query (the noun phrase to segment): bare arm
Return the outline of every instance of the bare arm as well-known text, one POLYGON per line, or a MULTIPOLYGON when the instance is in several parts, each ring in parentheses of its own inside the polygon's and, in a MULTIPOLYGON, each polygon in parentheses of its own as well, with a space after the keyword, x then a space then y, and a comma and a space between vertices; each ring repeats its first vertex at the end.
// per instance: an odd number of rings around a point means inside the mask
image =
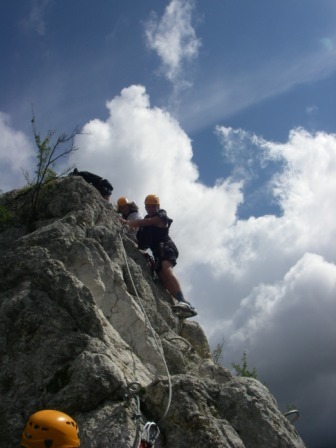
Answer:
POLYGON ((150 218, 134 220, 129 221, 119 217, 119 221, 124 225, 128 225, 131 227, 144 227, 148 226, 165 227, 164 223, 163 223, 161 218, 159 216, 155 216, 151 218, 150 218))

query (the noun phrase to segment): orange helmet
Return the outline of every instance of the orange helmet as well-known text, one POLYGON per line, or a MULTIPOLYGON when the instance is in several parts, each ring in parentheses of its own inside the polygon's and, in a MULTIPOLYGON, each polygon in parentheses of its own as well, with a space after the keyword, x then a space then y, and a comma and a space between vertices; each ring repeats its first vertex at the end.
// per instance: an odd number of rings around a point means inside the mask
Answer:
POLYGON ((44 448, 48 447, 57 448, 71 448, 80 446, 80 440, 78 436, 78 427, 75 421, 65 413, 53 410, 43 410, 32 414, 27 423, 22 436, 21 443, 21 447, 28 448, 44 448))
POLYGON ((123 206, 126 205, 130 204, 129 203, 128 199, 125 197, 120 197, 117 202, 118 208, 118 209, 123 206))
POLYGON ((147 196, 145 200, 145 205, 160 205, 160 200, 158 196, 154 194, 151 194, 147 196))

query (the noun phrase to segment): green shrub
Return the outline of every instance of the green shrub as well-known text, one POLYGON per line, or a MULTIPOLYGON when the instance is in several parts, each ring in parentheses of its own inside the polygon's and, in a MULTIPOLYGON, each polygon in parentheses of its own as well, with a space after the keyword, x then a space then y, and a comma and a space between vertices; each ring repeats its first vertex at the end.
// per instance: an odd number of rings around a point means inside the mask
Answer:
POLYGON ((233 363, 231 364, 234 369, 237 376, 245 377, 249 377, 257 379, 257 373, 255 368, 250 369, 247 364, 247 356, 245 350, 241 359, 241 364, 237 364, 233 363))
MULTIPOLYGON (((67 156, 78 149, 74 144, 74 140, 75 136, 80 134, 76 127, 70 135, 63 133, 54 139, 55 131, 50 129, 44 139, 37 130, 35 123, 35 118, 34 113, 31 121, 36 148, 36 153, 37 163, 33 178, 31 178, 28 172, 24 172, 24 176, 27 182, 28 190, 27 198, 29 198, 30 207, 28 220, 29 226, 33 231, 35 219, 38 219, 38 214, 42 190, 46 184, 57 178, 55 168, 59 160, 67 156)), ((60 177, 70 171, 71 167, 61 173, 60 177)))
POLYGON ((212 352, 212 358, 213 362, 217 365, 222 365, 223 363, 223 354, 224 342, 224 338, 223 338, 221 343, 218 343, 216 347, 212 352))
POLYGON ((12 219, 12 214, 5 206, 1 205, 0 206, 0 230, 2 230, 8 225, 9 225, 12 219))

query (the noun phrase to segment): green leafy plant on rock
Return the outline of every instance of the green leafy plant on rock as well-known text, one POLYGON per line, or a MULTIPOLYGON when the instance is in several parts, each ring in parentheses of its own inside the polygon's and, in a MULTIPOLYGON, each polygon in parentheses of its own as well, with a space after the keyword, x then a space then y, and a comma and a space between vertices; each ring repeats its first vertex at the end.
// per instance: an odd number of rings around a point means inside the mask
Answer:
POLYGON ((6 206, 0 205, 0 230, 1 230, 7 226, 11 221, 12 217, 12 213, 5 207, 6 206))
POLYGON ((247 360, 247 355, 245 350, 241 359, 241 363, 239 364, 232 363, 231 365, 235 370, 236 375, 242 377, 249 377, 257 379, 257 373, 255 368, 252 368, 248 367, 247 360))

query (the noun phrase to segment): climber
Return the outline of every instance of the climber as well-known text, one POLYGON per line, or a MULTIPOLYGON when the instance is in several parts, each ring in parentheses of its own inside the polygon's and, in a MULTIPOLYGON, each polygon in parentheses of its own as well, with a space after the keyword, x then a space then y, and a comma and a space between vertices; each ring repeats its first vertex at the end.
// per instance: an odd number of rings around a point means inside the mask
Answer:
POLYGON ((51 410, 42 410, 35 413, 30 416, 22 435, 21 444, 21 448, 59 448, 68 447, 74 448, 80 446, 80 440, 78 436, 78 427, 75 421, 68 415, 62 412, 51 410))
POLYGON ((87 171, 79 171, 76 167, 73 172, 68 175, 73 176, 80 176, 88 183, 92 185, 100 192, 102 196, 105 200, 109 201, 111 195, 113 190, 113 188, 109 181, 95 174, 91 173, 87 171))
MULTIPOLYGON (((128 221, 134 220, 137 219, 143 219, 143 215, 139 212, 139 208, 136 204, 135 202, 129 202, 127 198, 125 197, 120 197, 117 202, 117 211, 121 214, 122 218, 128 221)), ((132 240, 136 242, 136 234, 138 230, 138 227, 129 227, 128 230, 129 230, 128 234, 132 240)))
POLYGON ((125 197, 120 197, 117 202, 117 209, 118 213, 121 213, 122 217, 126 220, 143 219, 142 215, 139 211, 139 207, 134 203, 136 202, 129 202, 127 198, 125 197))
POLYGON ((120 222, 131 227, 139 227, 137 234, 138 247, 142 250, 150 249, 152 251, 156 265, 155 270, 165 289, 175 298, 178 303, 172 307, 173 311, 177 314, 186 317, 196 316, 197 312, 191 304, 185 300, 180 284, 173 272, 173 268, 176 264, 176 260, 179 254, 176 246, 169 235, 169 229, 173 220, 168 217, 166 211, 160 208, 160 202, 159 197, 154 194, 149 194, 145 200, 145 206, 147 213, 144 219, 139 219, 127 221, 123 218, 119 218, 120 222))

